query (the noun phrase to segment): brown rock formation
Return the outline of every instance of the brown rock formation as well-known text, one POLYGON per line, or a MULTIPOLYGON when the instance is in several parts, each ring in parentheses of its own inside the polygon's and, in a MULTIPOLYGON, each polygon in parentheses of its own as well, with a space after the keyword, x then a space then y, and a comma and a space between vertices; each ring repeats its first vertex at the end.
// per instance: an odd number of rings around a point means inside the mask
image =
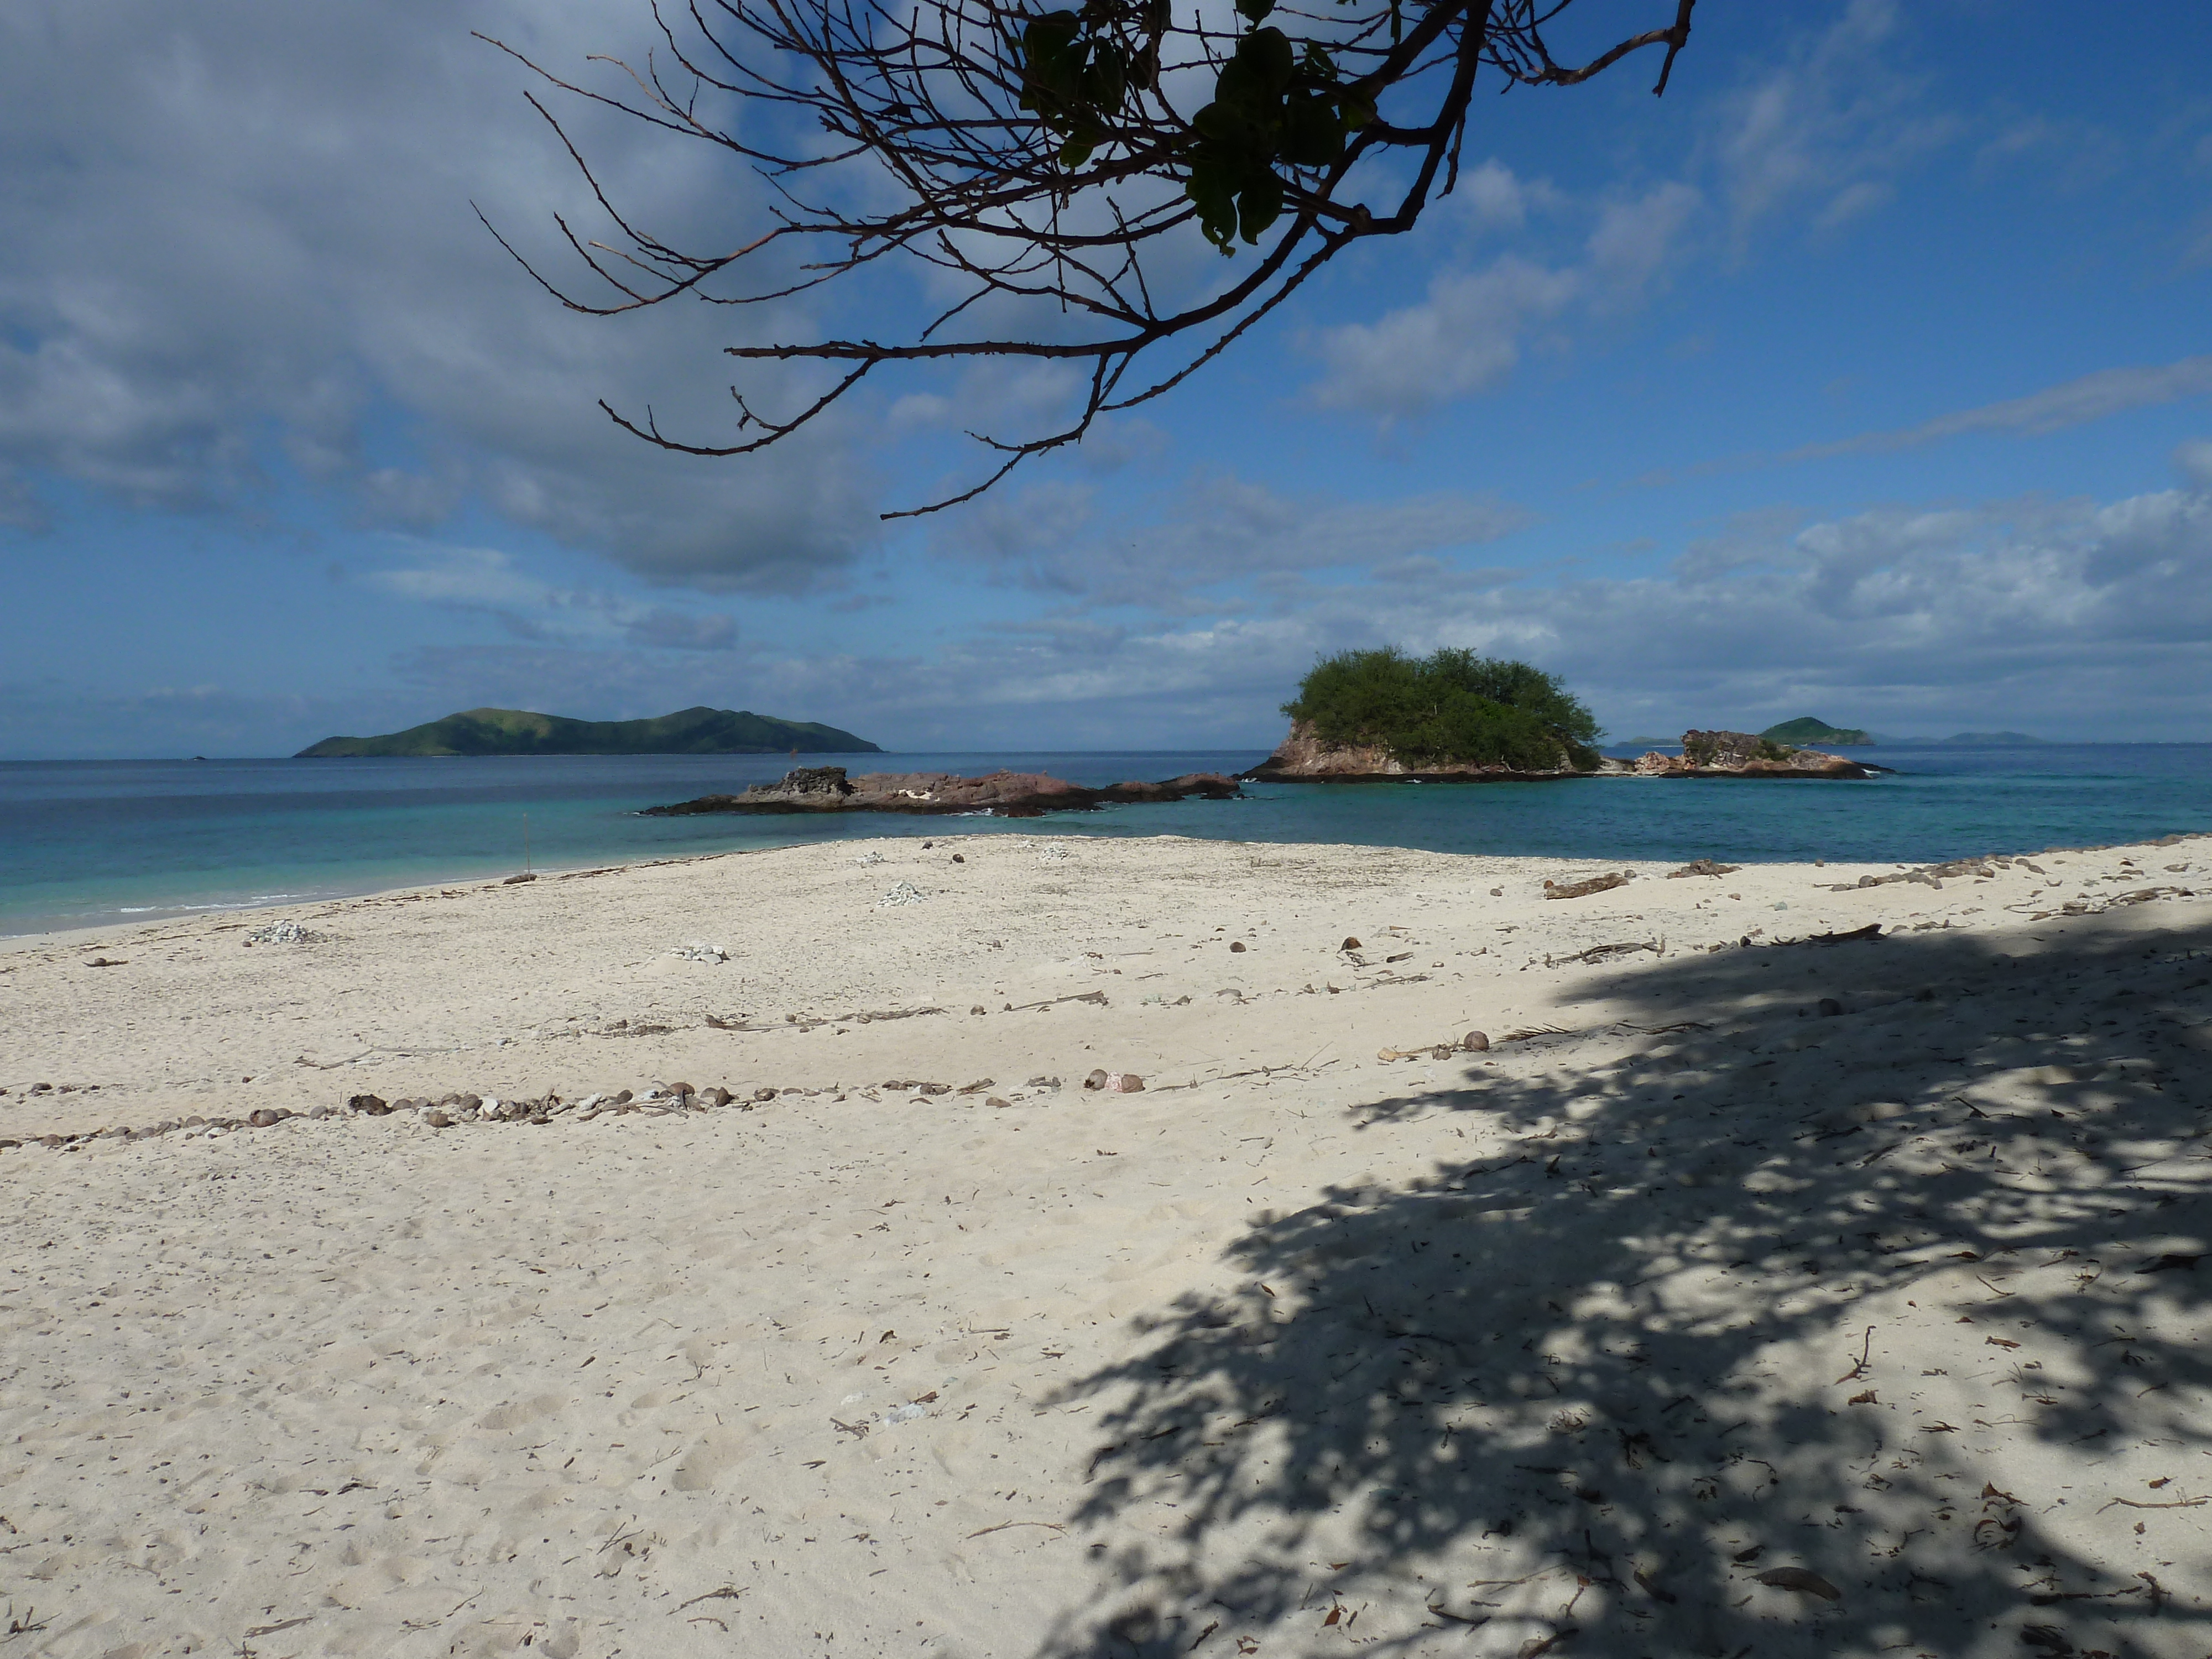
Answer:
MULTIPOLYGON (((1586 775, 1566 767, 1555 771, 1524 771, 1498 764, 1446 763, 1427 768, 1408 766, 1386 749, 1376 746, 1329 745, 1321 739, 1310 721, 1294 721, 1289 734, 1265 762, 1238 775, 1241 781, 1514 781, 1586 775)), ((1618 763, 1607 763, 1600 769, 1620 769, 1618 763)))
POLYGON ((1000 771, 977 779, 942 773, 868 774, 848 779, 842 767, 793 769, 776 783, 755 786, 737 795, 718 794, 644 810, 649 817, 726 812, 760 814, 869 811, 935 815, 986 812, 998 817, 1036 817, 1047 811, 1093 810, 1107 805, 1170 802, 1194 796, 1211 799, 1237 799, 1243 793, 1235 781, 1215 774, 1193 774, 1157 782, 1127 781, 1093 789, 1044 775, 1000 771))

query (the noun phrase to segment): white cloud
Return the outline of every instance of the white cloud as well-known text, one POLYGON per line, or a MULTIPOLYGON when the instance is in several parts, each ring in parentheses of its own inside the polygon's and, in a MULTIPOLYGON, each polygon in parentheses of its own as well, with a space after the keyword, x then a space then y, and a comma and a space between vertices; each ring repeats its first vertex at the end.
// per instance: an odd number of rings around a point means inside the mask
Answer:
POLYGON ((1895 195, 1894 186, 1887 181, 1860 179, 1840 189, 1816 215, 1814 222, 1820 230, 1832 229, 1886 205, 1895 195))
MULTIPOLYGON (((1500 256, 1479 270, 1446 268, 1431 278, 1425 300, 1367 323, 1347 324, 1324 331, 1311 343, 1326 367, 1311 396, 1323 408, 1352 410, 1389 419, 1413 417, 1501 382, 1519 362, 1528 335, 1579 302, 1595 313, 1619 312, 1638 304, 1674 256, 1703 198, 1696 188, 1667 179, 1638 194, 1599 204, 1579 261, 1549 267, 1516 253, 1500 256)), ((1477 170, 1478 191, 1517 226, 1529 192, 1494 161, 1477 170)))
POLYGON ((1978 169, 1985 174, 2009 164, 2028 161, 2039 165, 2051 185, 2069 193, 2094 187, 2118 174, 2130 161, 2130 148, 2114 133, 2089 121, 2071 118, 2057 118, 2039 114, 2013 120, 1980 146, 1975 158, 1978 169))
POLYGON ((1547 182, 1523 179, 1494 157, 1461 174, 1449 200, 1471 228, 1516 232, 1524 227, 1531 209, 1557 205, 1559 194, 1547 182))
POLYGON ((1719 102, 1719 119, 1706 147, 1739 231, 1790 207, 1810 203, 1817 224, 1831 227, 1872 209, 1886 198, 1886 178, 1954 138, 1960 128, 1955 118, 1922 107, 1925 81, 1903 74, 1884 55, 1899 31, 1900 11, 1894 0, 1853 0, 1829 27, 1805 38, 1782 64, 1762 65, 1754 76, 1719 102))
POLYGON ((419 553, 430 562, 424 565, 365 573, 362 580, 369 586, 405 599, 427 603, 470 608, 535 607, 545 605, 553 591, 545 584, 517 570, 510 556, 499 550, 482 548, 425 547, 419 553))
POLYGON ((1327 368, 1313 395, 1322 407, 1362 410, 1389 417, 1417 415, 1499 381, 1520 360, 1522 334, 1532 325, 1557 315, 1578 292, 1583 280, 1572 271, 1550 270, 1510 254, 1479 271, 1444 271, 1431 279, 1425 301, 1388 313, 1376 322, 1347 325, 1327 331, 1316 344, 1327 368))
POLYGON ((1234 476, 1196 477, 1175 492, 1139 508, 1121 506, 1109 523, 1102 523, 1099 497, 1091 486, 1048 482, 1012 491, 942 528, 935 545, 943 556, 976 561, 1037 591, 1103 605, 1135 606, 1159 612, 1219 611, 1243 600, 1200 594, 1227 584, 1270 585, 1297 573, 1364 568, 1494 541, 1532 522, 1526 510, 1493 496, 1442 491, 1378 502, 1287 494, 1234 476))
POLYGON ((1698 190, 1678 181, 1663 181, 1642 196, 1607 204, 1589 240, 1588 252, 1594 287, 1607 304, 1620 305, 1638 297, 1670 257, 1702 198, 1698 190))
POLYGON ((416 562, 398 568, 367 572, 359 579, 370 588, 419 603, 486 613, 496 618, 513 636, 533 641, 566 641, 592 647, 617 638, 631 645, 692 651, 726 651, 738 644, 736 621, 725 613, 678 611, 590 589, 557 587, 523 573, 507 554, 495 549, 403 543, 416 562))
POLYGON ((2212 354, 2180 359, 2167 364, 2124 367, 2099 371, 2027 395, 1937 416, 1911 428, 1863 434, 1832 442, 1803 447, 1784 456, 1786 460, 1812 459, 1842 454, 1895 450, 1970 433, 1987 431, 2046 434, 2141 408, 2212 393, 2212 354))
MULTIPOLYGON (((650 45, 650 19, 580 0, 394 0, 374 8, 273 8, 258 0, 204 0, 184 9, 147 0, 20 0, 0 14, 0 461, 18 480, 8 517, 23 522, 22 477, 59 477, 153 509, 258 511, 279 456, 317 484, 346 493, 365 521, 431 529, 472 493, 514 521, 613 558, 654 580, 711 589, 800 591, 842 567, 875 537, 868 465, 835 428, 779 448, 770 466, 666 455, 613 430, 597 399, 712 441, 735 429, 720 347, 768 320, 696 306, 610 323, 572 316, 533 285, 477 223, 474 200, 531 249, 555 255, 551 211, 568 211, 589 233, 595 215, 557 145, 521 99, 524 72, 468 33, 475 26, 579 69, 585 53, 650 45)), ((718 240, 750 210, 759 187, 742 167, 672 151, 643 130, 583 112, 584 137, 623 200, 664 234, 718 240)), ((771 369, 760 401, 787 407, 801 383, 771 369)))

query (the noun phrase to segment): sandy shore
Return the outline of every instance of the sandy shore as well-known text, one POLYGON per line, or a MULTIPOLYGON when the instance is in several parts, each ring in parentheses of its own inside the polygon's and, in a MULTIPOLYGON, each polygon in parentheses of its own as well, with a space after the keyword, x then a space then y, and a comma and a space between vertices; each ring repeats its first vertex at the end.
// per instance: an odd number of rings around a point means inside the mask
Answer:
POLYGON ((2212 839, 2056 855, 1913 880, 1894 866, 1771 866, 1546 899, 1600 866, 1329 847, 958 836, 833 845, 183 921, 0 947, 0 1655, 2192 1655, 2212 1650, 2212 839), (544 1123, 336 1115, 229 1130, 69 1136, 453 1094, 544 1103, 544 1123), (746 1103, 687 1111, 641 1097, 681 1081, 746 1103), (247 933, 289 918, 315 938, 246 946, 247 933), (1141 1093, 1085 1090, 1094 1069, 1141 1075, 1141 1093))

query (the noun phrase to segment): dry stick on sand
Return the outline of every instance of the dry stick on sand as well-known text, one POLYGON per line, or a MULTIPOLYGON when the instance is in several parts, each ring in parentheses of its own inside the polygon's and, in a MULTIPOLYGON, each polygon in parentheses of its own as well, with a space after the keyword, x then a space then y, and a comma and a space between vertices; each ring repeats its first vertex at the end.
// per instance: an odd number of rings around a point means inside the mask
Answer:
POLYGON ((1068 1002, 1091 1003, 1101 1006, 1109 1006, 1108 998, 1103 991, 1093 991, 1088 993, 1074 994, 1025 1005, 1007 1005, 1003 1012, 1024 1012, 1048 1008, 1068 1002))
POLYGON ((1869 1325, 1865 1330, 1861 1353, 1850 1370, 1835 1380, 1838 1383, 1856 1380, 1867 1375, 1869 1368, 1870 1342, 1875 1326, 1869 1325))
POLYGON ((1039 1527, 1061 1533, 1065 1533, 1066 1528, 1060 1524, 1038 1521, 1019 1520, 997 1523, 966 1535, 970 1540, 1000 1531, 1018 1527, 1039 1527))
POLYGON ((1543 883, 1545 898, 1555 900, 1576 898, 1608 890, 1626 884, 1632 878, 1631 872, 1620 871, 1565 884, 1556 884, 1548 878, 1543 883))
POLYGON ((1665 943, 1663 938, 1656 941, 1634 941, 1595 945, 1576 953, 1555 957, 1548 954, 1544 957, 1547 968, 1573 963, 1594 963, 1638 951, 1649 951, 1663 956, 1665 943))

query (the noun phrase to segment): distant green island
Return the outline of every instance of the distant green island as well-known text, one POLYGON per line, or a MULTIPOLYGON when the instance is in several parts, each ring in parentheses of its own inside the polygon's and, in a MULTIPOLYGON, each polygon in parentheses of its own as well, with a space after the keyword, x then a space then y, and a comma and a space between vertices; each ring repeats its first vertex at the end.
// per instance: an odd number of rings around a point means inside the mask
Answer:
POLYGON ((1805 744, 1870 745, 1875 740, 1863 729, 1835 727, 1809 714, 1771 726, 1758 735, 1777 744, 1805 744))
POLYGON ((295 758, 608 755, 826 753, 880 753, 880 747, 846 731, 817 723, 793 722, 744 711, 720 710, 699 706, 658 717, 621 721, 589 721, 526 711, 485 708, 460 712, 398 732, 369 738, 331 737, 301 751, 295 758))

